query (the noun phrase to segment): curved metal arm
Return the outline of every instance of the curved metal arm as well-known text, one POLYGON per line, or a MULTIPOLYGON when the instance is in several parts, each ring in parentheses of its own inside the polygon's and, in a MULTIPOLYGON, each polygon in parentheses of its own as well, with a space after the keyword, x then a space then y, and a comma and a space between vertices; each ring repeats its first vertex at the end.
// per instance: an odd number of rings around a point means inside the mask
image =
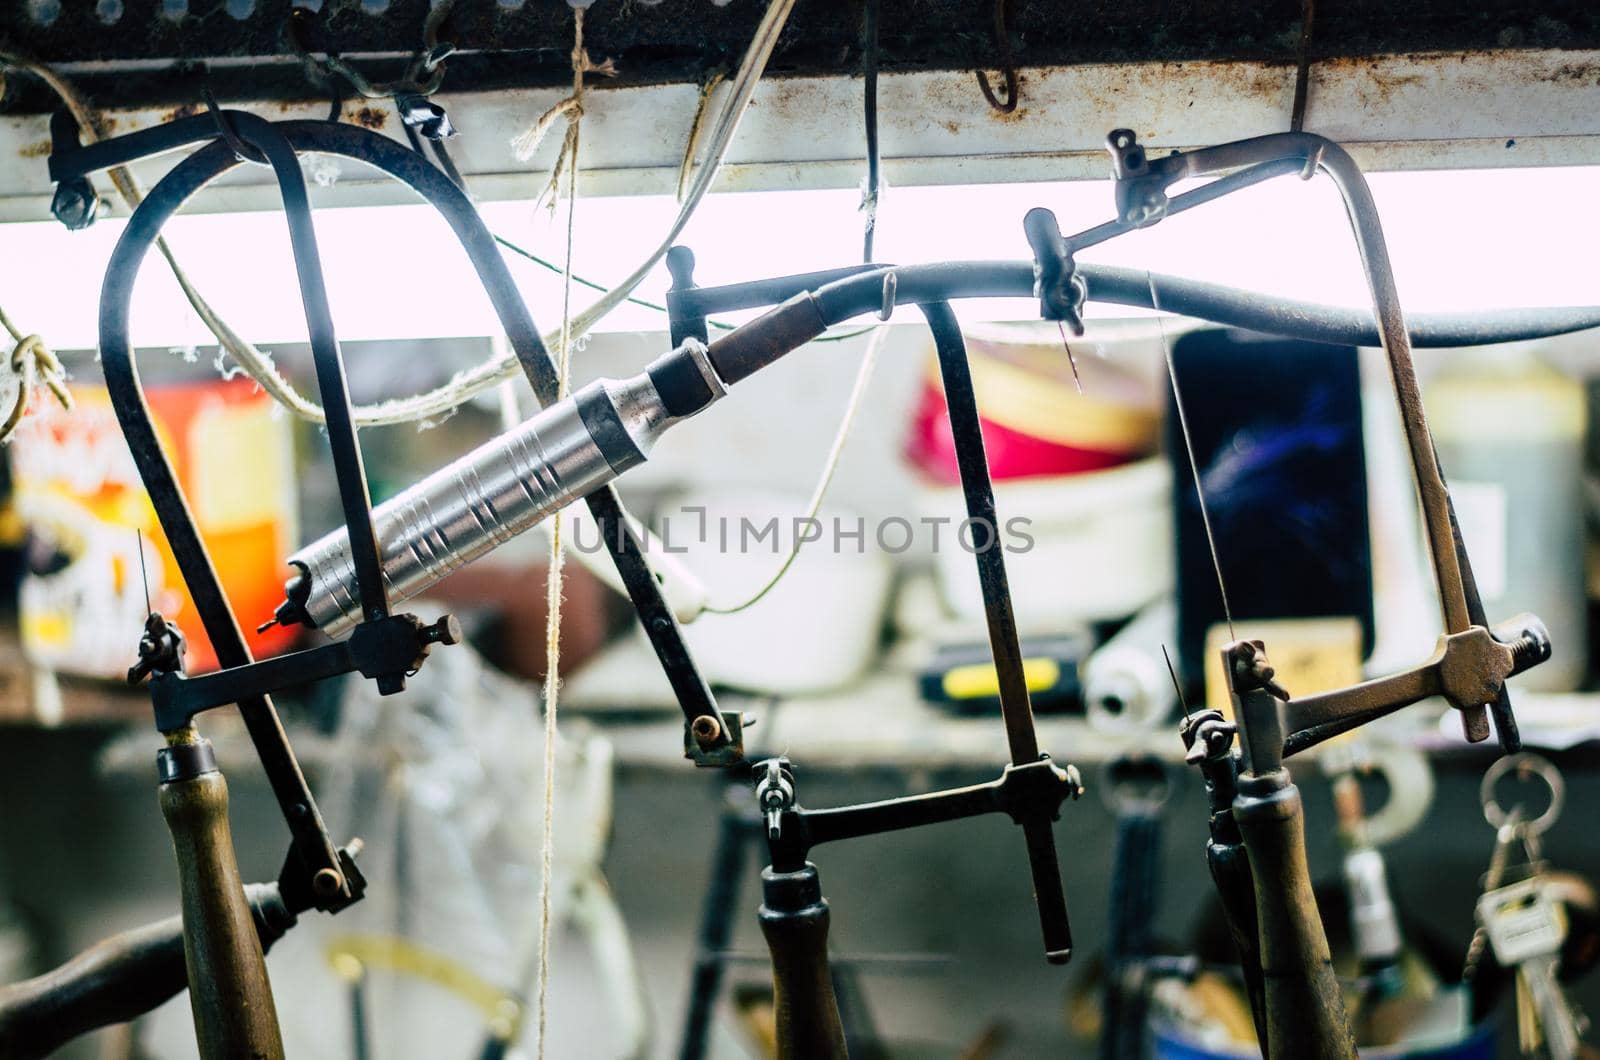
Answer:
MULTIPOLYGON (((1166 188, 1182 179, 1250 166, 1207 187, 1244 185, 1236 177, 1280 170, 1284 160, 1297 160, 1305 176, 1320 168, 1332 176, 1344 197, 1373 298, 1379 344, 1384 349, 1407 438, 1428 536, 1430 558, 1449 636, 1488 626, 1431 440, 1410 355, 1411 348, 1375 206, 1361 171, 1342 147, 1309 133, 1278 134, 1149 161, 1131 133, 1118 129, 1109 139, 1118 177, 1118 220, 1063 240, 1074 248, 1159 221, 1177 201, 1212 201, 1203 188, 1169 201, 1166 188)), ((813 290, 795 294, 762 317, 711 343, 708 352, 719 373, 731 383, 743 378, 830 326, 881 307, 886 296, 886 278, 894 276, 893 300, 900 304, 1016 294, 1023 278, 1018 267, 1008 263, 961 262, 847 273, 813 290)), ((1460 710, 1465 738, 1476 743, 1490 735, 1485 705, 1493 707, 1503 749, 1513 751, 1521 744, 1503 681, 1511 657, 1491 645, 1501 680, 1482 701, 1469 696, 1470 680, 1449 688, 1450 672, 1443 671, 1451 704, 1460 710)), ((678 308, 694 296, 702 313, 706 294, 688 284, 688 263, 681 260, 675 282, 678 308)), ((1175 309, 1162 303, 1150 286, 1153 308, 1175 309)))
MULTIPOLYGON (((100 345, 103 368, 113 407, 205 630, 223 668, 248 665, 253 659, 155 428, 132 355, 129 328, 131 296, 139 268, 158 232, 189 194, 169 194, 183 183, 181 177, 162 181, 157 190, 129 220, 108 264, 100 305, 100 345)), ((329 907, 347 904, 359 895, 347 878, 269 697, 254 694, 240 700, 241 714, 293 835, 294 848, 309 875, 326 870, 339 874, 340 887, 328 890, 329 907)), ((315 234, 307 226, 291 226, 309 326, 321 343, 319 354, 338 359, 316 257, 315 234)), ((303 178, 294 150, 271 124, 251 115, 237 114, 236 129, 271 159, 287 204, 308 209, 303 178)), ((239 161, 223 144, 206 149, 231 166, 239 161)))
MULTIPOLYGON (((542 404, 550 405, 557 397, 558 379, 555 367, 492 236, 463 191, 423 157, 371 130, 325 122, 289 121, 273 126, 296 151, 332 154, 361 161, 408 185, 438 210, 454 231, 488 294, 521 367, 542 404)), ((688 722, 710 715, 719 736, 689 748, 698 763, 721 764, 740 756, 735 719, 724 717, 689 654, 680 630, 614 490, 608 487, 585 498, 688 722)), ((146 249, 165 220, 202 187, 239 163, 223 143, 210 143, 179 163, 151 192, 124 240, 136 239, 146 249)), ((81 173, 216 136, 215 121, 197 116, 97 144, 52 159, 52 173, 59 177, 81 173)), ((214 578, 200 572, 203 547, 177 556, 212 642, 235 640, 238 628, 214 578)), ((177 495, 166 463, 156 447, 133 452, 152 494, 177 495)), ((139 386, 131 363, 123 370, 124 351, 108 353, 108 377, 119 368, 127 388, 139 386)), ((122 276, 120 315, 126 320, 126 299, 131 296, 132 274, 122 276)), ((113 401, 136 401, 114 387, 113 401)), ((235 654, 223 665, 239 665, 249 657, 235 654)), ((256 740, 258 752, 273 739, 270 733, 256 740)), ((135 267, 143 252, 129 255, 128 265, 135 267)), ((293 804, 280 798, 286 810, 293 804)))
MULTIPOLYGON (((1346 150, 1327 138, 1305 131, 1269 135, 1172 155, 1146 162, 1121 182, 1119 197, 1124 222, 1150 224, 1166 214, 1166 189, 1180 180, 1289 159, 1302 161, 1306 178, 1319 168, 1331 178, 1343 197, 1373 302, 1381 346, 1387 358, 1421 500, 1432 565, 1447 633, 1460 633, 1472 624, 1451 527, 1450 503, 1425 418, 1411 356, 1411 346, 1376 205, 1362 171, 1346 150)), ((1117 130, 1108 141, 1115 159, 1126 161, 1134 152, 1140 160, 1144 151, 1125 130, 1117 130)))

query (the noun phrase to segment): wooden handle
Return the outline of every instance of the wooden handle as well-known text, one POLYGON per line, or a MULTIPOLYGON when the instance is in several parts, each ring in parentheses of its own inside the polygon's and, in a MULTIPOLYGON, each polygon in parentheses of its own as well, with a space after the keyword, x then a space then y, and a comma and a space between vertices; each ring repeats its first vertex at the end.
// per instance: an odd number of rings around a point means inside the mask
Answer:
POLYGON ((167 1001, 186 985, 181 918, 175 916, 102 941, 55 970, 0 990, 0 1056, 21 1060, 44 1057, 74 1037, 98 1027, 130 1020, 167 1001))
MULTIPOLYGON (((129 1021, 156 1008, 187 987, 181 916, 175 916, 106 938, 55 969, 34 978, 0 988, 0 1056, 13 1060, 33 1060, 46 1056, 70 1040, 104 1026, 129 1021)), ((254 884, 246 890, 264 949, 281 936, 296 920, 282 904, 276 884, 254 884)))
POLYGON ((168 754, 181 748, 164 748, 160 805, 170 830, 179 870, 185 959, 200 1056, 205 1060, 283 1060, 283 1047, 263 955, 239 873, 228 820, 228 792, 225 779, 212 763, 200 761, 196 770, 189 763, 209 756, 168 754))
POLYGON ((1301 796, 1284 769, 1261 776, 1241 775, 1233 813, 1245 845, 1254 880, 1267 1029, 1267 1054, 1275 1058, 1302 1056, 1328 1060, 1357 1056, 1323 925, 1314 899, 1307 862, 1301 796))
POLYGON ((1224 916, 1239 957, 1259 1044, 1264 1060, 1270 1060, 1271 1054, 1268 1050, 1265 1014, 1265 995, 1261 964, 1254 883, 1248 855, 1241 843, 1219 843, 1211 840, 1207 847, 1208 865, 1220 898, 1224 916))
POLYGON ((784 873, 763 869, 763 902, 758 915, 772 957, 778 1052, 778 1060, 849 1060, 846 1042, 833 987, 827 951, 829 908, 821 893, 816 868, 808 862, 800 871, 784 873))

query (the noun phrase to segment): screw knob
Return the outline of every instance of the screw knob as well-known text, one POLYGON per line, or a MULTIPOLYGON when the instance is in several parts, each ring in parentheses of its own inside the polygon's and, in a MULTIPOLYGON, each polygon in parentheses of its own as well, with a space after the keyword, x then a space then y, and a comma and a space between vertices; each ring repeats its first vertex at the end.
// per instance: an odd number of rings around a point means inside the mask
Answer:
POLYGON ((433 623, 422 627, 420 631, 420 638, 425 645, 437 643, 449 646, 459 644, 463 639, 463 633, 458 619, 450 614, 445 614, 433 623))

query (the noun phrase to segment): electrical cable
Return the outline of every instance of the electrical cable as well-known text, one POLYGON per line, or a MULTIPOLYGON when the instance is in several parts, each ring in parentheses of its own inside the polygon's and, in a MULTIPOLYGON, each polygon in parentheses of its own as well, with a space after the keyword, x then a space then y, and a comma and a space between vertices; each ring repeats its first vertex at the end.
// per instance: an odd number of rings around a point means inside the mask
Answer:
POLYGON ((980 68, 977 72, 977 78, 983 95, 992 108, 999 114, 1008 115, 1015 111, 1019 102, 1019 77, 1011 44, 1007 16, 1007 0, 994 0, 993 11, 995 43, 1000 52, 1006 91, 1006 99, 1000 99, 991 84, 986 71, 980 68))
MULTIPOLYGON (((557 275, 562 275, 564 271, 562 266, 531 251, 503 236, 496 233, 493 237, 499 245, 517 255, 557 275)), ((821 336, 811 341, 820 343, 846 341, 872 332, 877 326, 873 325, 821 336)), ((624 300, 628 303, 661 313, 670 313, 668 306, 634 295, 630 295, 624 300)), ((603 292, 609 289, 605 285, 574 273, 571 278, 572 282, 590 289, 603 292)), ((709 319, 705 322, 711 328, 722 331, 733 331, 738 325, 723 320, 709 319)))

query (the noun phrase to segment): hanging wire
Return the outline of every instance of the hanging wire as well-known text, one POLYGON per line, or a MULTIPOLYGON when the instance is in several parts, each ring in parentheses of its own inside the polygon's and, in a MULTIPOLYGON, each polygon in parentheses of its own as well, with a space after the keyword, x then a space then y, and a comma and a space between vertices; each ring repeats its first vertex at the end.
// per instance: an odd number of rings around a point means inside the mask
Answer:
MULTIPOLYGON (((561 265, 537 254, 501 235, 496 234, 492 236, 499 245, 517 255, 560 276, 564 271, 561 265)), ((817 337, 810 341, 820 343, 844 341, 866 334, 875 329, 872 325, 817 337)), ((670 313, 667 306, 638 296, 628 295, 625 302, 661 313, 670 313)), ((609 289, 602 284, 574 273, 571 282, 590 289, 603 292, 609 289)), ((739 326, 723 320, 707 319, 708 327, 729 332, 739 326)))
POLYGON ((1019 104, 1019 79, 1011 44, 1008 23, 1008 0, 995 0, 993 9, 995 42, 1000 54, 1007 98, 1000 99, 991 84, 986 71, 980 68, 977 72, 977 78, 983 95, 993 109, 1001 114, 1012 114, 1019 104))
POLYGON ((1291 131, 1298 132, 1303 129, 1308 97, 1310 62, 1310 46, 1314 16, 1314 0, 1303 0, 1300 32, 1298 38, 1295 87, 1292 105, 1290 127, 1291 131))
POLYGON ((866 149, 866 175, 860 209, 865 215, 863 242, 863 263, 874 262, 874 240, 881 186, 878 109, 879 37, 878 25, 880 0, 865 0, 862 28, 864 91, 863 96, 866 149))
MULTIPOLYGON (((805 518, 807 525, 814 521, 829 489, 878 358, 889 331, 887 325, 876 325, 859 364, 854 384, 828 455, 808 503, 805 518)), ((715 606, 706 603, 702 611, 724 615, 737 614, 754 606, 770 593, 787 574, 799 555, 802 545, 800 535, 796 532, 789 551, 776 569, 754 593, 739 603, 715 606)))
POLYGON ((1237 640, 1237 636, 1219 554, 1202 485, 1202 477, 1198 464, 1179 384, 1171 343, 1166 333, 1164 319, 1152 276, 1147 271, 1146 279, 1149 284, 1153 307, 1157 312, 1156 318, 1181 434, 1192 472, 1196 498, 1229 632, 1230 640, 1237 640))
POLYGON ((696 110, 686 142, 684 154, 678 172, 675 196, 680 205, 685 201, 706 122, 716 90, 727 81, 726 71, 716 70, 706 79, 700 88, 696 110))

